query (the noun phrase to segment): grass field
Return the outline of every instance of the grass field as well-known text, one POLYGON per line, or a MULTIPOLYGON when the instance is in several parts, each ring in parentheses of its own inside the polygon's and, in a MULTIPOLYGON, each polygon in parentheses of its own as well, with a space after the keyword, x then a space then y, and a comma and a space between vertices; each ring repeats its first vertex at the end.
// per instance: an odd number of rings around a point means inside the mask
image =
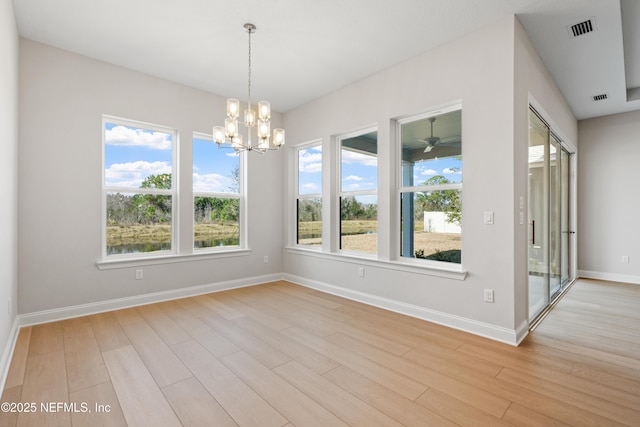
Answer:
MULTIPOLYGON (((171 238, 171 229, 170 225, 136 225, 132 226, 111 226, 107 227, 107 246, 145 243, 169 242, 171 238)), ((200 240, 215 238, 232 238, 238 236, 238 224, 196 224, 194 228, 194 240, 200 240)))
MULTIPOLYGON (((137 226, 107 226, 107 246, 145 243, 169 242, 171 238, 171 225, 141 225, 137 226)), ((342 221, 342 249, 350 251, 376 254, 377 250, 377 221, 356 220, 354 221, 342 221)), ((422 249, 426 255, 440 251, 461 250, 461 234, 439 233, 416 231, 414 235, 414 250, 422 249)), ((237 237, 238 233, 238 224, 195 224, 194 239, 199 240, 218 238, 222 239, 237 237)), ((322 222, 302 222, 299 227, 300 235, 317 236, 321 234, 322 222)), ((321 237, 299 238, 299 244, 312 245, 321 245, 321 237)), ((422 230, 422 223, 416 223, 416 230, 422 230)))

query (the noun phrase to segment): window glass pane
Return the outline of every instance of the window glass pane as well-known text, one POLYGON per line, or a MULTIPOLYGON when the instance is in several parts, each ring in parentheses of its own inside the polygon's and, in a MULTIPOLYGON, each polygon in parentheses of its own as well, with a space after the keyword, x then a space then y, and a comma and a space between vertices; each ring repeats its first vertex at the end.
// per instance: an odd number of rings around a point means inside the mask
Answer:
POLYGON ((461 263, 461 190, 441 190, 439 191, 417 192, 406 192, 401 194, 402 218, 401 224, 402 230, 402 256, 428 259, 456 263, 461 263))
POLYGON ((218 149, 217 144, 209 140, 196 138, 193 138, 193 189, 194 193, 239 193, 239 164, 240 156, 233 151, 218 149))
POLYGON ((112 192, 107 194, 107 255, 126 254, 171 250, 171 223, 172 195, 159 195, 112 192))
POLYGON ((169 185, 172 171, 172 137, 170 133, 149 130, 110 123, 105 123, 105 186, 110 187, 115 187, 135 189, 144 187, 145 183, 157 176, 169 175, 169 185))
POLYGON ((370 133, 347 139, 341 140, 341 192, 351 192, 377 189, 377 132, 370 133))
POLYGON ((297 244, 320 246, 322 245, 322 198, 310 198, 308 199, 298 199, 297 220, 297 244))
POLYGON ((322 149, 321 145, 319 145, 303 149, 298 151, 298 195, 315 194, 321 194, 322 190, 322 149))
POLYGON ((462 183, 461 121, 461 109, 453 112, 401 124, 402 158, 402 187, 440 184, 445 183, 462 183))
POLYGON ((226 246, 239 246, 239 198, 194 197, 194 248, 196 249, 226 246))
POLYGON ((349 196, 341 198, 341 234, 341 241, 340 248, 343 250, 377 254, 377 196, 373 195, 367 195, 365 196, 349 196))

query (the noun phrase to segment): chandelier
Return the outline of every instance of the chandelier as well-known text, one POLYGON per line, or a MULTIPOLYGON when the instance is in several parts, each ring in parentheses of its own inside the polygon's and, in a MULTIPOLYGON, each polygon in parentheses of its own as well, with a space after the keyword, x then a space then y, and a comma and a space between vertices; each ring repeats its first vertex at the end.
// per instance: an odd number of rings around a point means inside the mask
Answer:
POLYGON ((237 152, 248 151, 256 151, 260 153, 264 153, 269 150, 279 150, 285 142, 285 129, 277 128, 273 130, 273 138, 270 143, 270 124, 271 110, 269 101, 260 101, 257 106, 257 115, 251 102, 251 36, 256 30, 256 26, 247 22, 244 27, 248 33, 248 95, 247 108, 244 112, 244 125, 247 129, 247 141, 243 142, 243 136, 239 134, 238 119, 240 112, 240 103, 238 99, 232 98, 227 99, 227 116, 224 126, 213 126, 213 138, 219 147, 229 146, 237 152), (252 143, 252 130, 253 126, 257 126, 257 141, 252 143))

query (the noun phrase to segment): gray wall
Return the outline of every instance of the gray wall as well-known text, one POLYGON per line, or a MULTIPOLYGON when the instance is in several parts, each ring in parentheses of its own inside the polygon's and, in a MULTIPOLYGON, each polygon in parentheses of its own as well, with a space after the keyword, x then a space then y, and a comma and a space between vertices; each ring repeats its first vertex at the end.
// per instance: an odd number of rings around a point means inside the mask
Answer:
MULTIPOLYGON (((249 156, 247 170, 249 243, 251 251, 249 256, 168 263, 144 266, 144 280, 135 280, 134 267, 100 271, 95 264, 101 257, 102 114, 106 114, 177 128, 180 137, 179 168, 181 177, 179 205, 184 219, 178 231, 182 237, 191 234, 191 136, 194 131, 210 134, 212 125, 224 120, 226 104, 221 97, 23 39, 20 43, 20 72, 19 227, 19 313, 30 313, 195 286, 261 276, 282 272, 281 172, 282 155, 249 156), (262 263, 264 255, 269 256, 269 264, 262 263)), ((282 123, 281 115, 274 113, 274 126, 282 123)))
POLYGON ((635 283, 640 284, 640 180, 640 111, 625 113, 579 121, 580 146, 578 180, 579 184, 578 197, 579 201, 578 208, 579 219, 578 226, 578 236, 580 248, 578 262, 579 274, 583 277, 587 277, 635 283), (624 265, 621 261, 623 256, 629 256, 629 263, 624 265))
MULTIPOLYGON (((18 168, 18 36, 11 0, 0 0, 0 184, 0 246, 0 348, 5 349, 10 337, 11 328, 16 316, 18 269, 17 212, 18 194, 17 190, 18 168)), ((6 352, 2 357, 7 357, 6 352)))
MULTIPOLYGON (((364 261, 290 249, 285 253, 285 271, 301 281, 320 286, 331 285, 336 292, 370 299, 374 302, 407 309, 425 317, 512 342, 527 328, 527 226, 518 222, 519 197, 527 195, 528 102, 530 94, 549 111, 560 116, 558 120, 572 139, 576 140, 576 122, 516 18, 510 17, 459 40, 449 43, 285 114, 285 123, 290 144, 299 144, 318 139, 324 142, 323 153, 330 153, 336 135, 374 124, 378 126, 379 204, 378 240, 382 262, 365 262, 368 267, 364 278, 357 277, 358 268, 364 261), (393 202, 397 196, 391 167, 394 158, 392 119, 399 117, 429 111, 456 100, 462 100, 463 177, 463 266, 469 273, 463 281, 424 272, 419 273, 398 263, 393 250, 397 227, 393 202), (495 304, 483 302, 483 288, 495 289, 495 304), (483 225, 484 211, 495 211, 495 225, 483 225)), ((294 227, 293 212, 287 211, 288 225, 294 227)), ((292 191, 290 177, 287 191, 292 191)))

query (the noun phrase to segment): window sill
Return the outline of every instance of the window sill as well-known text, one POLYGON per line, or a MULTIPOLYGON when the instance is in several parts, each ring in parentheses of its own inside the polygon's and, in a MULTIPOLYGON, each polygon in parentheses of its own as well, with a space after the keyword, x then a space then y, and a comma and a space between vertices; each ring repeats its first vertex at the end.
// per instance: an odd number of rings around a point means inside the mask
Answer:
POLYGON ((156 256, 133 258, 120 258, 96 261, 96 265, 99 270, 105 270, 116 269, 173 263, 189 262, 232 257, 248 256, 251 252, 249 249, 238 249, 236 250, 214 251, 181 255, 177 254, 160 255, 156 256))
POLYGON ((463 269, 461 265, 439 265, 445 263, 424 261, 381 260, 364 255, 359 255, 351 253, 328 253, 308 248, 293 246, 289 246, 284 249, 288 252, 295 254, 339 261, 357 263, 361 265, 369 266, 432 276, 441 277, 458 280, 466 280, 467 271, 463 269))

